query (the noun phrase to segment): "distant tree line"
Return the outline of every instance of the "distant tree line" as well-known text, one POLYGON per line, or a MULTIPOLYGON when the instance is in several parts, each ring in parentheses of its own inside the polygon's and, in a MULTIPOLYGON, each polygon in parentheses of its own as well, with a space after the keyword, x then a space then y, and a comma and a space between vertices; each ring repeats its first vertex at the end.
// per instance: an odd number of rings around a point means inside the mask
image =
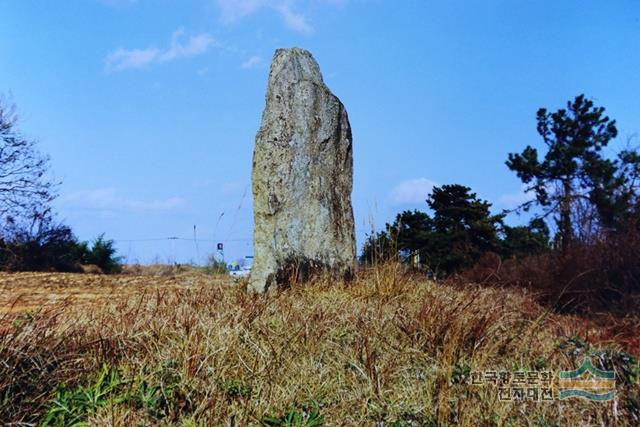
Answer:
POLYGON ((550 249, 549 229, 542 219, 534 219, 526 226, 509 226, 504 224, 504 213, 493 215, 490 211, 491 204, 478 198, 469 187, 453 184, 434 188, 426 201, 433 214, 419 211, 405 211, 397 215, 394 222, 386 225, 385 229, 369 236, 365 243, 361 257, 361 261, 366 264, 397 258, 407 263, 422 264, 439 275, 447 275, 472 266, 484 253, 491 252, 507 257, 518 257, 545 252, 550 249))
POLYGON ((537 130, 544 143, 543 153, 528 145, 521 153, 509 153, 506 166, 517 174, 531 198, 514 211, 529 212, 532 218, 526 226, 509 226, 503 221, 507 213, 491 214, 489 202, 479 199, 469 187, 457 184, 435 187, 426 200, 430 213, 415 210, 402 212, 382 230, 369 235, 363 247, 361 261, 366 264, 394 258, 413 265, 417 260, 441 276, 449 276, 472 270, 490 253, 495 258, 493 276, 513 282, 530 285, 538 280, 548 287, 563 287, 562 292, 570 294, 571 288, 586 287, 609 293, 599 298, 611 299, 629 290, 640 291, 640 197, 640 153, 628 145, 614 156, 605 156, 603 150, 618 134, 616 122, 605 115, 605 109, 597 106, 583 95, 578 95, 563 108, 551 113, 542 107, 537 113, 537 130), (498 274, 504 260, 511 260, 519 268, 504 269, 498 274))
POLYGON ((0 99, 0 269, 11 271, 82 271, 82 265, 96 265, 106 274, 120 271, 120 259, 116 254, 114 242, 100 236, 91 243, 79 241, 70 228, 56 220, 51 204, 57 195, 56 190, 59 184, 52 179, 49 172, 49 158, 38 151, 36 141, 25 137, 16 129, 17 118, 14 107, 0 99))

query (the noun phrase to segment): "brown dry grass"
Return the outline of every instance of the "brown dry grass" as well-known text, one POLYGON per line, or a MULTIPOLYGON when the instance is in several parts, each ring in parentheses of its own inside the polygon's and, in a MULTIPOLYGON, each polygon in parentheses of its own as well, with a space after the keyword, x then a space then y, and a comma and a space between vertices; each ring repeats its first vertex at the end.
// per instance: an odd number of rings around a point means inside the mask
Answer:
MULTIPOLYGON (((597 323, 586 324, 579 318, 550 314, 525 293, 473 286, 457 287, 432 283, 406 273, 398 265, 387 265, 360 273, 353 283, 331 283, 323 279, 265 296, 255 296, 221 278, 192 271, 172 276, 94 276, 51 274, 2 275, 0 281, 2 325, 0 332, 0 417, 4 422, 41 423, 59 402, 64 389, 80 395, 96 387, 96 377, 102 368, 117 376, 115 386, 81 411, 81 419, 91 425, 259 425, 265 415, 281 415, 293 410, 305 414, 317 407, 327 425, 513 425, 638 425, 640 412, 637 363, 622 353, 623 348, 597 323), (589 352, 606 367, 616 369, 618 388, 615 402, 557 401, 551 403, 498 401, 495 388, 471 386, 466 383, 467 370, 574 369, 589 352)), ((638 327, 637 319, 629 319, 629 328, 638 327)))
POLYGON ((138 297, 142 293, 158 290, 189 288, 195 285, 208 285, 214 283, 226 282, 226 278, 203 275, 192 269, 179 269, 173 266, 153 266, 141 268, 141 274, 133 274, 125 269, 125 274, 111 276, 99 274, 51 273, 0 273, 0 315, 7 313, 17 313, 43 309, 65 301, 77 308, 86 306, 99 307, 108 302, 112 303, 138 297))

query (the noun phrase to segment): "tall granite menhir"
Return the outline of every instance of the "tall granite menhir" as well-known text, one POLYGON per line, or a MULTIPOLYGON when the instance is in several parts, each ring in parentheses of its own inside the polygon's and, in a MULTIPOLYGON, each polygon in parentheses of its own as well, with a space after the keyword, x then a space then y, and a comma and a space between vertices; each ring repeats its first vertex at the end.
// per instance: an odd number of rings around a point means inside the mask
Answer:
POLYGON ((345 107, 324 83, 318 64, 308 51, 297 48, 276 50, 271 67, 261 126, 257 134, 253 158, 252 184, 254 211, 254 260, 250 280, 250 289, 262 293, 271 285, 286 285, 292 280, 318 272, 332 273, 336 277, 349 277, 355 268, 355 251, 354 223, 351 201, 353 166, 351 129, 345 107))

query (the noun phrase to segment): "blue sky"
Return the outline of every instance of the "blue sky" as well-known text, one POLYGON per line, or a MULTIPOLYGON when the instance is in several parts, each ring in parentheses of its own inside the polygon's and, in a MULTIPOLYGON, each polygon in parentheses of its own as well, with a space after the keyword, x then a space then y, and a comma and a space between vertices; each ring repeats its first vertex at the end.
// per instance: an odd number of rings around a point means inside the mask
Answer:
POLYGON ((351 119, 354 139, 354 207, 359 245, 372 224, 379 227, 403 209, 426 208, 424 201, 432 184, 463 183, 494 204, 496 212, 523 200, 520 181, 503 165, 508 153, 541 142, 535 130, 535 112, 540 106, 556 109, 576 95, 584 92, 616 119, 622 139, 640 132, 640 1, 557 0, 553 1, 307 0, 0 0, 0 90, 18 106, 21 131, 39 141, 41 150, 50 155, 53 174, 63 182, 56 205, 59 215, 84 240, 103 233, 116 241, 127 261, 202 261, 218 241, 225 241, 227 260, 251 254, 252 223, 250 181, 251 156, 262 109, 270 60, 276 48, 298 46, 310 50, 319 62, 327 84, 344 103, 351 119), (172 235, 192 239, 194 224, 199 242, 165 240, 172 235))

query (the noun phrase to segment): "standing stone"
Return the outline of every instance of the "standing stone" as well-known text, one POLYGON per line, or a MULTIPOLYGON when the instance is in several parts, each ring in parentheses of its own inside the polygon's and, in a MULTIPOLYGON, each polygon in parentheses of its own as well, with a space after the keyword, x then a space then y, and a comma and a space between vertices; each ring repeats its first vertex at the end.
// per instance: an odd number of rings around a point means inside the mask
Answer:
POLYGON ((287 285, 293 280, 303 280, 313 273, 328 272, 337 277, 351 277, 355 267, 355 245, 353 212, 351 201, 353 166, 352 149, 352 135, 347 113, 343 105, 324 83, 318 64, 308 51, 298 48, 276 50, 269 75, 265 107, 260 128, 257 134, 253 157, 252 185, 254 216, 254 260, 250 280, 250 289, 262 293, 272 284, 287 285))

